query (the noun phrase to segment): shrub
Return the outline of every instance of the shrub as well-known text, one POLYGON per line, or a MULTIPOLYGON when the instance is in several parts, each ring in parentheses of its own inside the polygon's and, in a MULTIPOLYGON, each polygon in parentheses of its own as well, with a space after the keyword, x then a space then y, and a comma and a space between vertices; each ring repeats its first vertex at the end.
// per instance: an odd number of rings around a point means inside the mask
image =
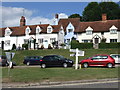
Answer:
POLYGON ((52 49, 51 45, 49 43, 48 48, 48 49, 52 49))
POLYGON ((74 49, 76 48, 81 49, 89 49, 93 48, 93 43, 78 43, 80 42, 76 40, 72 40, 71 43, 71 48, 74 49))
POLYGON ((100 43, 99 46, 99 48, 103 49, 108 48, 120 48, 120 43, 100 43))
POLYGON ((12 50, 15 50, 16 49, 16 45, 14 43, 12 46, 12 50))
POLYGON ((42 44, 40 49, 44 49, 44 44, 43 46, 42 44))
POLYGON ((24 49, 28 50, 28 44, 22 44, 22 48, 26 48, 24 49))

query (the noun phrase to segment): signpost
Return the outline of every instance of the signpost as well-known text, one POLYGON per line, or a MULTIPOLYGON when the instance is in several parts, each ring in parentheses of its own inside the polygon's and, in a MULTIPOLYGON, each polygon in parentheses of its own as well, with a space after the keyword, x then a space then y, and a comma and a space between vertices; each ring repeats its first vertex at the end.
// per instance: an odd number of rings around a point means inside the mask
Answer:
POLYGON ((5 52, 7 59, 8 64, 9 62, 8 74, 10 77, 10 69, 13 68, 12 59, 14 57, 15 53, 11 52, 5 52))
POLYGON ((74 52, 74 54, 70 54, 70 56, 76 56, 76 57, 75 69, 78 69, 78 56, 84 56, 84 51, 78 50, 78 48, 74 49, 70 49, 70 52, 74 52))

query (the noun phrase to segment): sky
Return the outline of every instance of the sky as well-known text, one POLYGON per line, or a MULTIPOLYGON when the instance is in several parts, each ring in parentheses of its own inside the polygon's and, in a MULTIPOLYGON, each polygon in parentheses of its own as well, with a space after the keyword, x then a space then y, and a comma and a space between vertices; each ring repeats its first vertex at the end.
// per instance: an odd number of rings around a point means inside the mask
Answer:
POLYGON ((77 14, 75 13, 82 15, 82 13, 85 7, 87 6, 88 2, 3 2, 2 5, 2 27, 17 26, 19 26, 19 21, 21 16, 25 16, 26 18, 26 24, 28 25, 32 25, 39 24, 41 21, 41 24, 53 24, 54 20, 54 17, 56 13, 58 13, 60 18, 66 18, 72 14, 77 14))
MULTIPOLYGON (((41 24, 54 24, 54 17, 57 12, 59 14, 59 18, 67 18, 72 14, 77 14, 75 13, 82 15, 82 13, 84 9, 88 4, 90 2, 33 2, 36 0, 32 0, 32 2, 29 1, 31 0, 25 2, 21 1, 23 2, 9 2, 6 0, 4 0, 4 1, 0 7, 0 12, 3 12, 0 15, 0 17, 2 17, 0 20, 0 27, 4 27, 19 26, 20 24, 20 20, 21 16, 25 16, 26 20, 26 25, 32 25, 39 24, 41 21, 41 24)), ((91 0, 86 0, 89 1, 91 0)), ((19 1, 21 0, 17 0, 19 1)), ((47 0, 43 0, 45 1, 47 0)))

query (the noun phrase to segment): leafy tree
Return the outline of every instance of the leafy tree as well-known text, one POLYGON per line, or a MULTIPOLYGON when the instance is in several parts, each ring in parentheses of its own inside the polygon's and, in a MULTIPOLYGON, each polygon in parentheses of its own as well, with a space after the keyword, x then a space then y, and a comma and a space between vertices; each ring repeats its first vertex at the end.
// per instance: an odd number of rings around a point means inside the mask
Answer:
POLYGON ((120 8, 118 4, 114 2, 103 2, 99 3, 95 2, 92 2, 88 4, 87 7, 86 6, 83 12, 83 20, 86 21, 95 21, 102 20, 101 16, 102 17, 101 15, 104 13, 108 14, 107 15, 107 18, 111 20, 114 19, 120 19, 120 8))
POLYGON ((83 12, 83 20, 86 21, 97 21, 101 19, 101 9, 98 3, 96 2, 93 2, 89 3, 87 7, 86 6, 83 12))
POLYGON ((69 18, 80 18, 81 22, 82 20, 82 16, 81 16, 78 14, 73 14, 68 17, 69 18))
POLYGON ((102 13, 106 13, 107 14, 107 18, 111 20, 116 19, 120 19, 120 8, 118 4, 113 2, 101 2, 99 5, 101 8, 102 13))
POLYGON ((78 14, 73 14, 68 17, 69 18, 78 18, 82 17, 78 14))

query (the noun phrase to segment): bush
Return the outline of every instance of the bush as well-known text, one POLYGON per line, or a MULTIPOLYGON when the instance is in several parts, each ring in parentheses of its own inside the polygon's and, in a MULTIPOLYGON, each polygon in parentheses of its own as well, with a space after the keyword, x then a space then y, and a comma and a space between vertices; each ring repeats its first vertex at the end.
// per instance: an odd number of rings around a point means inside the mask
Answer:
POLYGON ((52 49, 51 45, 49 43, 48 48, 48 49, 52 49))
POLYGON ((71 48, 74 49, 78 48, 79 49, 89 49, 93 48, 93 43, 78 43, 80 42, 76 40, 72 40, 71 43, 71 48))
POLYGON ((16 49, 16 45, 14 44, 13 43, 12 50, 15 50, 16 49))
POLYGON ((42 44, 40 49, 44 49, 44 44, 43 46, 42 44))
POLYGON ((103 49, 108 48, 120 48, 120 43, 100 43, 99 46, 99 48, 103 49))
POLYGON ((26 48, 24 49, 28 50, 28 44, 22 44, 22 48, 26 48))

